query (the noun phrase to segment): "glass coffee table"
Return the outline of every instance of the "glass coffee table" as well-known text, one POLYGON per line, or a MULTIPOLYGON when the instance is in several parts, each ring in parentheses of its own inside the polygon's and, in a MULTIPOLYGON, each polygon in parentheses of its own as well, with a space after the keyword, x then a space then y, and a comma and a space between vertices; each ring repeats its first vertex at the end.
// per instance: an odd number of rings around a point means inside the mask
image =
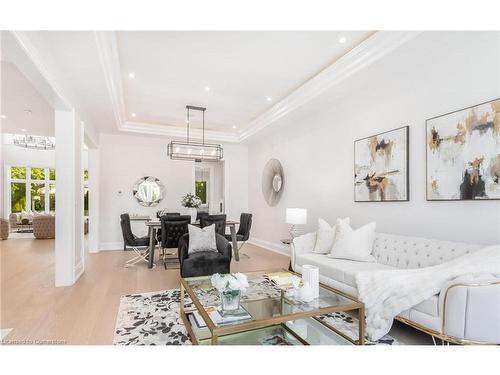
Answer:
POLYGON ((275 272, 285 272, 282 270, 247 272, 249 287, 242 295, 240 304, 248 313, 248 317, 243 320, 222 323, 213 318, 212 312, 220 307, 220 299, 218 291, 211 285, 211 277, 181 278, 181 287, 180 314, 193 344, 254 345, 278 344, 291 345, 364 345, 364 319, 359 319, 358 338, 355 340, 318 317, 327 314, 337 312, 357 312, 358 317, 364 317, 364 304, 328 286, 320 285, 319 298, 308 303, 302 302, 297 297, 288 297, 286 292, 267 279, 264 275, 275 272))

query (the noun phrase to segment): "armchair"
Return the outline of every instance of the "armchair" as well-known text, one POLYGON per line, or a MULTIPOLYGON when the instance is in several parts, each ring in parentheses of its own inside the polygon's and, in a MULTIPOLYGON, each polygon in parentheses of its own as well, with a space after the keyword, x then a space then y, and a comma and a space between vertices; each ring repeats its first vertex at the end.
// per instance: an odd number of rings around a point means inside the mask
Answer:
POLYGON ((178 254, 181 267, 181 277, 207 276, 216 273, 229 273, 232 254, 232 246, 222 235, 216 234, 216 246, 218 251, 202 251, 192 254, 188 254, 189 244, 189 234, 184 234, 179 241, 178 254))

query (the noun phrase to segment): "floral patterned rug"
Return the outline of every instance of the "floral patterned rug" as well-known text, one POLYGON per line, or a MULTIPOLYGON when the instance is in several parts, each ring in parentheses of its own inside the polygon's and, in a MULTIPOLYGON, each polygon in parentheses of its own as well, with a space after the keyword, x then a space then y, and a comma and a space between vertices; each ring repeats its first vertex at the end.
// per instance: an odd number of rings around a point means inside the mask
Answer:
MULTIPOLYGON (((167 290, 147 293, 122 296, 116 322, 115 332, 113 345, 192 345, 179 313, 180 293, 178 289, 167 290)), ((334 313, 321 316, 320 319, 356 340, 359 326, 357 319, 345 313, 334 313)), ((387 335, 376 342, 365 342, 369 345, 399 345, 400 343, 391 336, 387 335)), ((214 299, 218 298, 215 290, 213 294, 203 298, 214 299)), ((186 298, 186 307, 193 307, 190 300, 186 298)), ((248 296, 243 296, 242 300, 248 299, 248 296)))

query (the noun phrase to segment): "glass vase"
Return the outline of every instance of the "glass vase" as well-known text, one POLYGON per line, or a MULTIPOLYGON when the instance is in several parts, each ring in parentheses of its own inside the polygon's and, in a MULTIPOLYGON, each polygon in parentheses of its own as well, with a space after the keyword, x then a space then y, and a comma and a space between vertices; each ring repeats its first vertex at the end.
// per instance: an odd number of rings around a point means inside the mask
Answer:
POLYGON ((225 291, 220 293, 222 311, 231 311, 238 310, 240 307, 240 301, 241 291, 239 290, 228 290, 230 291, 225 291))

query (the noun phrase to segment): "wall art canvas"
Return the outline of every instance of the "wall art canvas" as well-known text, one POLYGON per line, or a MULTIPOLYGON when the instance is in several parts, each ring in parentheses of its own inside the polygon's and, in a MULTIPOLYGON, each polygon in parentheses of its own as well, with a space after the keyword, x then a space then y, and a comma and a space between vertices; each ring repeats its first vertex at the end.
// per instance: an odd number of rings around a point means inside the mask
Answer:
POLYGON ((355 141, 354 147, 355 159, 354 184, 354 194, 356 202, 401 201, 409 201, 409 127, 407 126, 396 129, 355 141))
POLYGON ((427 136, 426 140, 427 158, 427 200, 487 200, 500 199, 500 99, 491 101, 443 115, 429 119, 426 123, 427 136))

